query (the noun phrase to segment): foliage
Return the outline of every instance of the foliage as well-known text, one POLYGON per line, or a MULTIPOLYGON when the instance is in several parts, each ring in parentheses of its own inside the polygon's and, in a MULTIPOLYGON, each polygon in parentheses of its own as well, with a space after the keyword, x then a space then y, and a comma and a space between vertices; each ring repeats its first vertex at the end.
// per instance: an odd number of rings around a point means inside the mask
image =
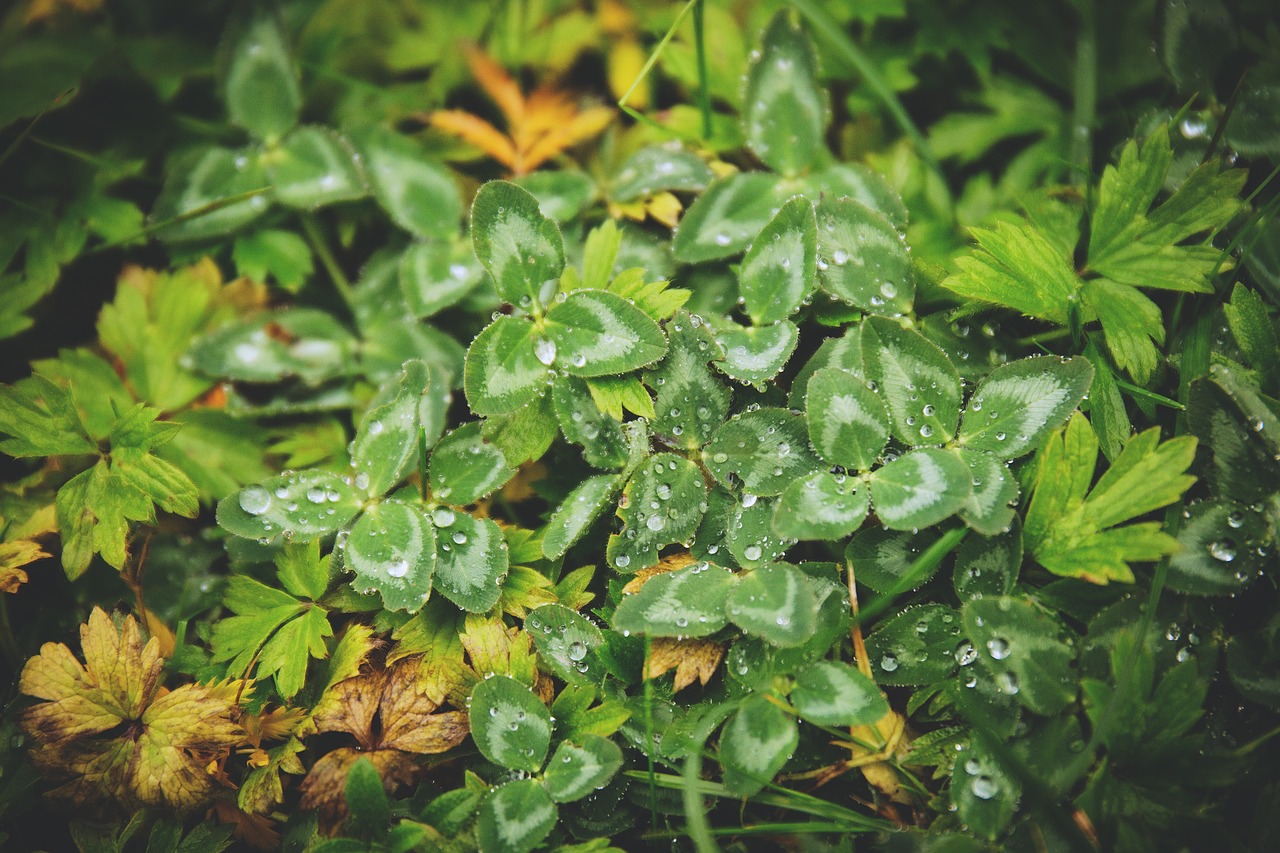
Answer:
POLYGON ((1280 518, 1280 335, 1274 95, 1280 39, 1263 3, 1009 4, 758 2, 463 4, 305 0, 229 7, 213 0, 161 13, 137 4, 29 2, 0 21, 0 302, 0 452, 0 650, 20 673, 0 722, 0 835, 9 846, 46 849, 548 850, 814 848, 909 850, 1267 848, 1274 845, 1278 636, 1275 551, 1280 518), (81 657, 62 642, 79 625, 81 657))

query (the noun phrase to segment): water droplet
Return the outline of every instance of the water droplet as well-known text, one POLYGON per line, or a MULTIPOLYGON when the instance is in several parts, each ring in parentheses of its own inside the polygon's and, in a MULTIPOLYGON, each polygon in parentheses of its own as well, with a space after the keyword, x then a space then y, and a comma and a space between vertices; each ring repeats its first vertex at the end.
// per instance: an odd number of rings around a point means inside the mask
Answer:
POLYGON ((631 561, 630 557, 624 554, 625 555, 620 555, 614 560, 615 566, 621 569, 628 567, 631 561))
POLYGON ((1003 660, 1009 657, 1010 653, 1010 646, 1007 640, 999 637, 994 637, 986 642, 986 646, 992 658, 996 660, 1003 660))
POLYGON ((890 653, 886 653, 882 658, 880 662, 881 669, 887 672, 893 672, 900 666, 896 656, 890 653))
POLYGON ((758 499, 757 495, 748 493, 743 495, 742 502, 742 506, 745 508, 749 508, 755 505, 758 499))
POLYGON ((1230 562, 1234 560, 1237 554, 1235 544, 1230 540, 1223 539, 1212 542, 1209 546, 1209 552, 1214 559, 1223 562, 1230 562))
POLYGON ((384 430, 384 426, 382 422, 378 420, 373 420, 368 425, 367 430, 370 435, 380 435, 384 430))
POLYGON ((995 781, 990 777, 985 775, 978 775, 972 779, 971 785, 971 789, 975 797, 986 800, 991 799, 999 793, 999 788, 995 781))
POLYGON ((756 561, 760 559, 762 555, 762 549, 757 545, 751 545, 744 549, 743 555, 746 560, 751 561, 756 561))
POLYGON ((460 531, 455 531, 451 537, 454 543, 460 545, 465 544, 468 540, 466 535, 460 531))
POLYGON ((538 338, 534 344, 534 353, 539 362, 549 367, 555 360, 557 352, 555 343, 549 339, 545 338, 538 338))
POLYGON ((238 501, 242 510, 251 515, 261 515, 270 508, 271 496, 264 487, 254 485, 248 487, 241 491, 238 501))
POLYGON ((362 491, 368 489, 370 482, 370 478, 368 474, 362 471, 355 476, 353 483, 356 488, 362 491))

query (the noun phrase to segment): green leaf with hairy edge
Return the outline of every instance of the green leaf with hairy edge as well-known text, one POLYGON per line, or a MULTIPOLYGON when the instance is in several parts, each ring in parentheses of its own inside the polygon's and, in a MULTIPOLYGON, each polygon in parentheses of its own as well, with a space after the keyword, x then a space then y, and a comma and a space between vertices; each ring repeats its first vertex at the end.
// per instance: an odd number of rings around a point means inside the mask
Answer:
POLYGON ((493 520, 474 517, 468 514, 447 511, 447 514, 433 513, 433 519, 437 528, 437 566, 435 580, 436 590, 467 612, 482 613, 489 611, 501 596, 501 583, 509 568, 508 547, 501 530, 493 520))
POLYGON ((472 692, 468 711, 472 736, 481 753, 495 764, 513 770, 532 772, 540 770, 549 750, 552 730, 552 719, 548 709, 527 686, 509 676, 498 675, 480 681, 472 692))
POLYGON ((222 92, 230 120, 261 141, 278 138, 291 129, 297 121, 302 101, 295 69, 279 19, 269 8, 260 8, 248 18, 229 44, 221 76, 222 92))
POLYGON ((314 271, 312 251, 304 239, 294 232, 278 229, 258 229, 245 234, 237 235, 233 244, 232 255, 237 275, 261 282, 272 280, 288 291, 296 293, 314 271))
POLYGON ((774 505, 770 499, 748 494, 729 513, 725 541, 734 559, 742 566, 748 568, 760 567, 780 558, 795 541, 777 535, 773 529, 774 505))
POLYGON ((409 138, 386 128, 371 125, 352 131, 352 138, 362 157, 370 185, 379 204, 397 225, 420 237, 448 239, 456 235, 462 212, 462 202, 457 184, 449 171, 409 138))
POLYGON ((1127 372, 1137 381, 1144 384, 1149 380, 1160 358, 1160 354, 1156 345, 1164 343, 1165 335, 1163 317, 1158 306, 1138 290, 1103 279, 1095 279, 1086 283, 1082 293, 1084 304, 1096 315, 1102 326, 1107 347, 1118 367, 1127 372))
POLYGON ((472 422, 459 427, 441 439, 432 453, 429 465, 429 477, 433 496, 436 500, 458 506, 470 505, 503 485, 516 473, 507 464, 501 450, 483 439, 479 422, 472 422))
POLYGON ((546 535, 543 541, 544 556, 553 560, 563 557, 570 547, 580 539, 615 497, 622 485, 621 478, 613 474, 604 474, 585 479, 574 488, 548 521, 546 535))
POLYGON ((1194 595, 1234 595, 1258 579, 1272 562, 1266 555, 1273 548, 1275 536, 1263 513, 1229 500, 1218 498, 1192 504, 1176 536, 1182 548, 1169 559, 1168 586, 1176 591, 1194 595))
POLYGON ((1035 356, 1001 365, 991 372, 976 389, 965 410, 957 442, 972 450, 984 451, 1005 460, 1017 458, 1033 450, 1050 431, 1060 428, 1087 394, 1093 378, 1093 370, 1087 359, 1079 357, 1064 359, 1052 356, 1035 356))
POLYGON ((1049 437, 1039 453, 1036 486, 1023 526, 1028 549, 1040 564, 1056 574, 1104 583, 1110 580, 1130 581, 1134 578, 1128 562, 1157 560, 1178 550, 1176 540, 1163 532, 1158 522, 1123 524, 1176 501, 1196 479, 1184 473, 1193 461, 1197 442, 1193 436, 1180 436, 1161 443, 1158 427, 1135 435, 1090 491, 1098 449, 1097 441, 1086 419, 1076 414, 1064 430, 1049 437))
POLYGON ((634 201, 655 193, 665 191, 694 192, 704 190, 714 178, 714 173, 703 159, 675 144, 645 146, 627 158, 613 177, 609 195, 614 202, 624 203, 634 201))
POLYGON ((1235 369, 1213 364, 1208 375, 1191 382, 1188 404, 1188 419, 1192 430, 1212 455, 1211 480, 1214 492, 1247 505, 1268 500, 1274 492, 1280 469, 1276 456, 1280 451, 1280 430, 1276 429, 1277 414, 1264 400, 1256 386, 1239 375, 1235 369))
POLYGON ((572 375, 588 377, 625 373, 654 363, 666 353, 667 343, 660 327, 645 313, 623 298, 608 292, 582 290, 571 294, 548 310, 545 321, 545 335, 550 344, 550 357, 540 356, 544 363, 551 364, 572 375))
POLYGON ((725 611, 731 621, 749 634, 760 637, 770 644, 781 647, 794 647, 804 644, 817 629, 816 617, 818 606, 807 577, 795 567, 785 563, 773 563, 747 572, 731 591, 725 603, 725 611))
POLYGON ((558 819, 558 809, 542 783, 534 779, 519 779, 504 784, 489 793, 480 804, 476 825, 476 836, 480 849, 513 853, 530 853, 550 834, 558 819))
POLYGON ((273 673, 277 691, 285 698, 291 698, 299 693, 305 685, 308 658, 322 659, 328 656, 325 638, 334 635, 324 608, 316 606, 304 609, 298 618, 290 620, 279 627, 258 653, 257 678, 263 678, 269 673, 273 673))
POLYGON ((786 320, 766 326, 750 327, 727 326, 715 331, 715 336, 724 353, 724 360, 714 362, 716 368, 732 379, 761 388, 763 384, 777 375, 785 365, 794 351, 798 342, 798 329, 791 321, 786 320))
POLYGON ((784 10, 776 14, 763 34, 760 50, 751 56, 741 122, 749 148, 771 169, 788 176, 807 170, 825 151, 824 131, 829 119, 825 91, 818 83, 817 55, 810 40, 789 11, 784 10))
POLYGON ((209 147, 181 154, 172 161, 167 171, 165 182, 152 208, 150 220, 154 226, 181 217, 190 217, 159 229, 157 236, 170 241, 200 240, 229 235, 255 220, 270 206, 271 196, 267 192, 234 202, 226 201, 250 192, 268 189, 270 185, 258 151, 250 149, 237 150, 209 147))
POLYGON ((713 182, 685 213, 673 241, 673 254, 681 263, 696 263, 730 257, 741 252, 769 221, 788 196, 777 185, 777 176, 762 172, 739 172, 713 182))
POLYGON ((514 183, 531 193, 539 201, 539 208, 543 215, 559 223, 568 223, 576 219, 589 204, 597 199, 599 193, 595 180, 582 171, 569 167, 540 171, 514 178, 514 183))
POLYGON ((816 207, 817 240, 817 274, 819 286, 835 297, 873 314, 896 315, 909 311, 914 299, 915 281, 909 252, 903 236, 895 226, 880 213, 853 199, 824 198, 816 207))
POLYGON ((318 601, 329 587, 329 556, 321 557, 319 539, 313 539, 303 543, 287 543, 275 558, 276 573, 282 585, 291 595, 318 601))
MULTIPOLYGON (((646 282, 645 268, 636 267, 625 269, 616 275, 603 289, 625 299, 655 321, 663 321, 680 309, 693 293, 688 289, 669 287, 669 281, 660 280, 646 282)), ((663 257, 656 261, 642 254, 636 260, 655 262, 663 262, 663 257)), ((624 244, 624 250, 628 247, 624 244)))
POLYGON ((485 418, 482 424, 482 434, 485 440, 501 452, 508 467, 517 468, 529 461, 540 459, 560 435, 552 401, 549 396, 538 396, 513 412, 485 418))
POLYGON ((361 482, 367 495, 375 496, 384 494, 403 479, 416 464, 420 429, 418 413, 420 403, 427 394, 431 379, 426 365, 421 361, 413 360, 405 363, 400 374, 386 383, 380 391, 378 405, 370 407, 361 419, 351 449, 352 462, 361 482))
POLYGON ((0 433, 10 436, 0 442, 0 451, 14 457, 52 456, 95 453, 98 448, 90 436, 77 408, 71 389, 62 387, 36 373, 11 385, 0 386, 0 433))
POLYGON ((704 460, 708 468, 720 482, 732 487, 732 476, 741 480, 744 490, 750 494, 770 496, 779 494, 794 480, 822 466, 811 450, 803 416, 780 408, 763 408, 737 415, 720 428, 704 450, 704 460))
MULTIPOLYGON (((853 537, 845 551, 846 559, 854 564, 857 582, 877 592, 886 592, 893 588, 906 576, 912 565, 939 537, 936 531, 928 530, 918 533, 890 530, 883 528, 869 528, 861 531, 853 537)), ((936 565, 933 570, 920 578, 914 589, 931 579, 937 570, 936 565)))
POLYGON ((477 336, 468 349, 464 373, 464 387, 471 410, 478 415, 497 415, 513 411, 545 391, 548 369, 535 352, 536 327, 526 319, 502 315, 498 317, 477 336))
POLYGON ((622 241, 622 233, 612 219, 606 219, 603 223, 591 230, 585 238, 583 251, 581 288, 591 290, 606 290, 613 276, 615 264, 622 241))
POLYGON ((1274 375, 1280 355, 1280 349, 1274 325, 1267 311, 1267 304, 1260 295, 1237 282, 1233 289, 1230 302, 1222 307, 1233 335, 1250 364, 1265 374, 1274 375))
POLYGON ((483 279, 483 270, 475 262, 468 247, 461 243, 418 242, 411 245, 403 254, 398 266, 398 283, 410 310, 419 318, 428 318, 458 303, 476 288, 483 279))
POLYGON ((526 190, 506 181, 491 181, 482 186, 475 196, 471 214, 471 233, 476 256, 493 278, 499 294, 507 302, 526 306, 539 300, 544 282, 558 279, 565 265, 563 241, 558 226, 541 213, 536 198, 526 190))
POLYGON ((605 413, 617 420, 622 421, 624 409, 644 418, 653 418, 655 414, 652 401, 640 380, 637 376, 624 376, 597 377, 586 380, 592 399, 601 412, 605 413))
POLYGON ((839 540, 851 534, 861 525, 869 510, 868 491, 860 480, 823 471, 816 471, 803 479, 797 480, 787 487, 777 500, 772 522, 774 533, 787 538, 801 540, 839 540))
POLYGON ((955 755, 950 796, 959 819, 976 833, 990 840, 996 839, 1009 824, 1018 809, 1022 785, 1017 777, 1005 771, 998 761, 977 743, 964 744, 955 755))
POLYGON ((195 341, 188 350, 188 355, 196 371, 212 377, 249 382, 275 382, 296 375, 311 385, 351 370, 357 344, 350 331, 326 312, 305 308, 292 308, 262 314, 224 326, 195 341))
POLYGON ((958 666, 957 646, 962 642, 960 615, 952 608, 938 604, 928 604, 904 609, 895 615, 877 624, 876 629, 866 637, 867 654, 878 683, 895 686, 932 684, 949 676, 958 666))
POLYGON ((860 163, 836 163, 819 172, 810 174, 802 179, 805 189, 804 194, 812 198, 823 196, 834 199, 850 198, 878 213, 891 223, 901 232, 905 233, 908 222, 908 211, 899 194, 882 175, 860 163))
POLYGON ((658 434, 669 437, 676 446, 692 451, 704 445, 727 416, 732 393, 715 375, 708 366, 708 362, 723 358, 723 353, 709 327, 700 318, 680 311, 666 326, 669 342, 668 352, 663 361, 645 375, 645 382, 656 391, 655 414, 650 426, 658 434))
POLYGON ((889 437, 890 420, 882 398, 861 379, 849 372, 838 368, 823 368, 812 373, 807 385, 805 404, 808 433, 814 447, 826 462, 852 469, 867 471, 879 461, 889 437))
POLYGON ((275 192, 275 198, 285 206, 307 210, 328 204, 360 198, 367 194, 364 174, 358 163, 355 150, 346 139, 328 128, 307 126, 292 131, 266 161, 268 174, 275 192))
POLYGON ((396 501, 385 501, 366 508, 346 537, 343 555, 345 567, 356 573, 351 585, 365 594, 378 593, 387 609, 415 612, 425 604, 430 595, 437 561, 435 528, 430 517, 420 508, 396 501))
POLYGON ((660 453, 649 458, 635 473, 625 487, 617 514, 624 524, 623 532, 609 536, 607 553, 610 564, 622 572, 634 572, 657 563, 660 549, 669 544, 686 541, 696 532, 706 497, 706 487, 700 470, 694 463, 669 453, 660 453))
POLYGON ((623 766, 623 752, 612 740, 596 735, 581 736, 579 744, 563 740, 548 763, 544 780, 548 793, 556 802, 569 802, 579 800, 606 785, 623 766))
POLYGON ((1057 247, 1030 222, 999 222, 992 229, 971 227, 970 232, 979 245, 971 254, 956 258, 954 264, 958 271, 943 281, 942 286, 963 297, 981 302, 1005 306, 1029 316, 1063 325, 1068 323, 1068 308, 1081 286, 1068 258, 1063 256, 1057 247))
POLYGON ((796 197, 787 202, 754 240, 744 256, 738 273, 740 290, 747 314, 756 326, 774 323, 790 317, 815 288, 817 232, 812 204, 804 197, 796 197))
POLYGON ((920 528, 934 525, 961 510, 972 493, 971 475, 967 466, 953 453, 939 448, 922 448, 908 453, 872 472, 870 483, 871 500, 876 513, 886 528, 902 530, 920 528))
POLYGON ((862 351, 866 380, 875 385, 889 412, 894 436, 912 446, 943 444, 954 436, 959 418, 961 395, 961 384, 958 372, 941 349, 918 333, 901 327, 896 321, 870 316, 863 324, 862 351))
POLYGON ((847 371, 860 379, 863 379, 863 362, 861 348, 863 325, 859 323, 847 328, 842 336, 825 340, 792 381, 789 402, 790 408, 801 409, 806 408, 807 386, 813 374, 824 368, 836 368, 847 371))
POLYGON ((994 456, 982 452, 961 448, 952 450, 967 467, 971 478, 972 490, 959 513, 960 518, 972 529, 986 536, 996 535, 1007 529, 1017 515, 1014 505, 1020 494, 1019 484, 1006 463, 994 456))
POLYGON ((614 630, 657 637, 700 637, 712 635, 726 625, 725 604, 736 581, 735 576, 727 570, 714 564, 702 562, 649 578, 638 592, 623 597, 613 615, 612 622, 614 630))
POLYGON ((822 661, 797 673, 795 684, 789 698, 802 718, 818 725, 835 726, 854 726, 874 724, 890 711, 888 703, 876 684, 855 667, 835 661, 822 661))
POLYGON ((605 641, 598 627, 584 616, 563 604, 547 604, 530 611, 525 621, 525 628, 542 658, 557 676, 569 683, 600 685, 606 672, 594 651, 605 641))
POLYGON ((1076 652, 1066 643, 1066 630, 1055 618, 1026 599, 1005 596, 971 600, 964 605, 963 614, 965 632, 986 668, 993 673, 997 688, 1007 694, 1015 694, 1022 705, 1035 713, 1048 715, 1057 713, 1075 699, 1077 689, 1071 668, 1076 652))
POLYGON ((336 531, 347 524, 360 512, 362 495, 353 486, 352 477, 316 469, 297 472, 287 472, 258 484, 247 486, 218 502, 217 519, 219 526, 237 536, 251 539, 312 538, 336 531))
POLYGON ((796 720, 763 695, 754 695, 743 702, 722 730, 719 746, 719 757, 724 770, 724 786, 736 795, 747 796, 759 792, 782 768, 790 758, 799 742, 799 730, 796 720))
POLYGON ((974 598, 1005 595, 1011 592, 1018 578, 1023 558, 1023 547, 1021 525, 1015 521, 1006 532, 993 536, 969 536, 957 550, 954 567, 953 584, 958 598, 962 601, 974 598))

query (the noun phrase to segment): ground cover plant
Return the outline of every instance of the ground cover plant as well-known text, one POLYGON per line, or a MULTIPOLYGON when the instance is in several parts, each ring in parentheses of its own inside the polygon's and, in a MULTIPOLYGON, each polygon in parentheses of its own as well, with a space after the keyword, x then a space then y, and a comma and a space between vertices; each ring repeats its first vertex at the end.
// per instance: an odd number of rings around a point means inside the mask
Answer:
POLYGON ((0 831, 6 848, 108 850, 1073 850, 1272 849, 1277 843, 1280 623, 1275 578, 1280 506, 1279 194, 1280 27, 1267 3, 1184 0, 1145 3, 759 2, 442 4, 427 2, 144 3, 30 0, 0 23, 0 454, 0 648, 8 668, 0 745, 0 831))

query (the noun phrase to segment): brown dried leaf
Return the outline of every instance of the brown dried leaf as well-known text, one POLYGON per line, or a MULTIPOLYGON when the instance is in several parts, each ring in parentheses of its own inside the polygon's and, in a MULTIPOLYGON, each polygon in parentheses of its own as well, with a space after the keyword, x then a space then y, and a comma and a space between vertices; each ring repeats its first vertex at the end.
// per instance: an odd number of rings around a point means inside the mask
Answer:
POLYGON ((650 578, 662 574, 678 570, 698 561, 688 552, 677 552, 665 556, 655 565, 638 571, 622 590, 623 595, 629 595, 639 591, 650 578))
POLYGON ((705 686, 721 664, 725 655, 725 647, 719 643, 706 639, 680 639, 661 637, 652 639, 649 658, 646 666, 645 677, 650 679, 658 677, 675 667, 674 691, 678 692, 696 680, 705 686))
POLYGON ((50 556, 38 543, 29 539, 20 540, 0 543, 0 592, 9 593, 16 593, 21 586, 27 582, 29 576, 21 567, 50 556))

